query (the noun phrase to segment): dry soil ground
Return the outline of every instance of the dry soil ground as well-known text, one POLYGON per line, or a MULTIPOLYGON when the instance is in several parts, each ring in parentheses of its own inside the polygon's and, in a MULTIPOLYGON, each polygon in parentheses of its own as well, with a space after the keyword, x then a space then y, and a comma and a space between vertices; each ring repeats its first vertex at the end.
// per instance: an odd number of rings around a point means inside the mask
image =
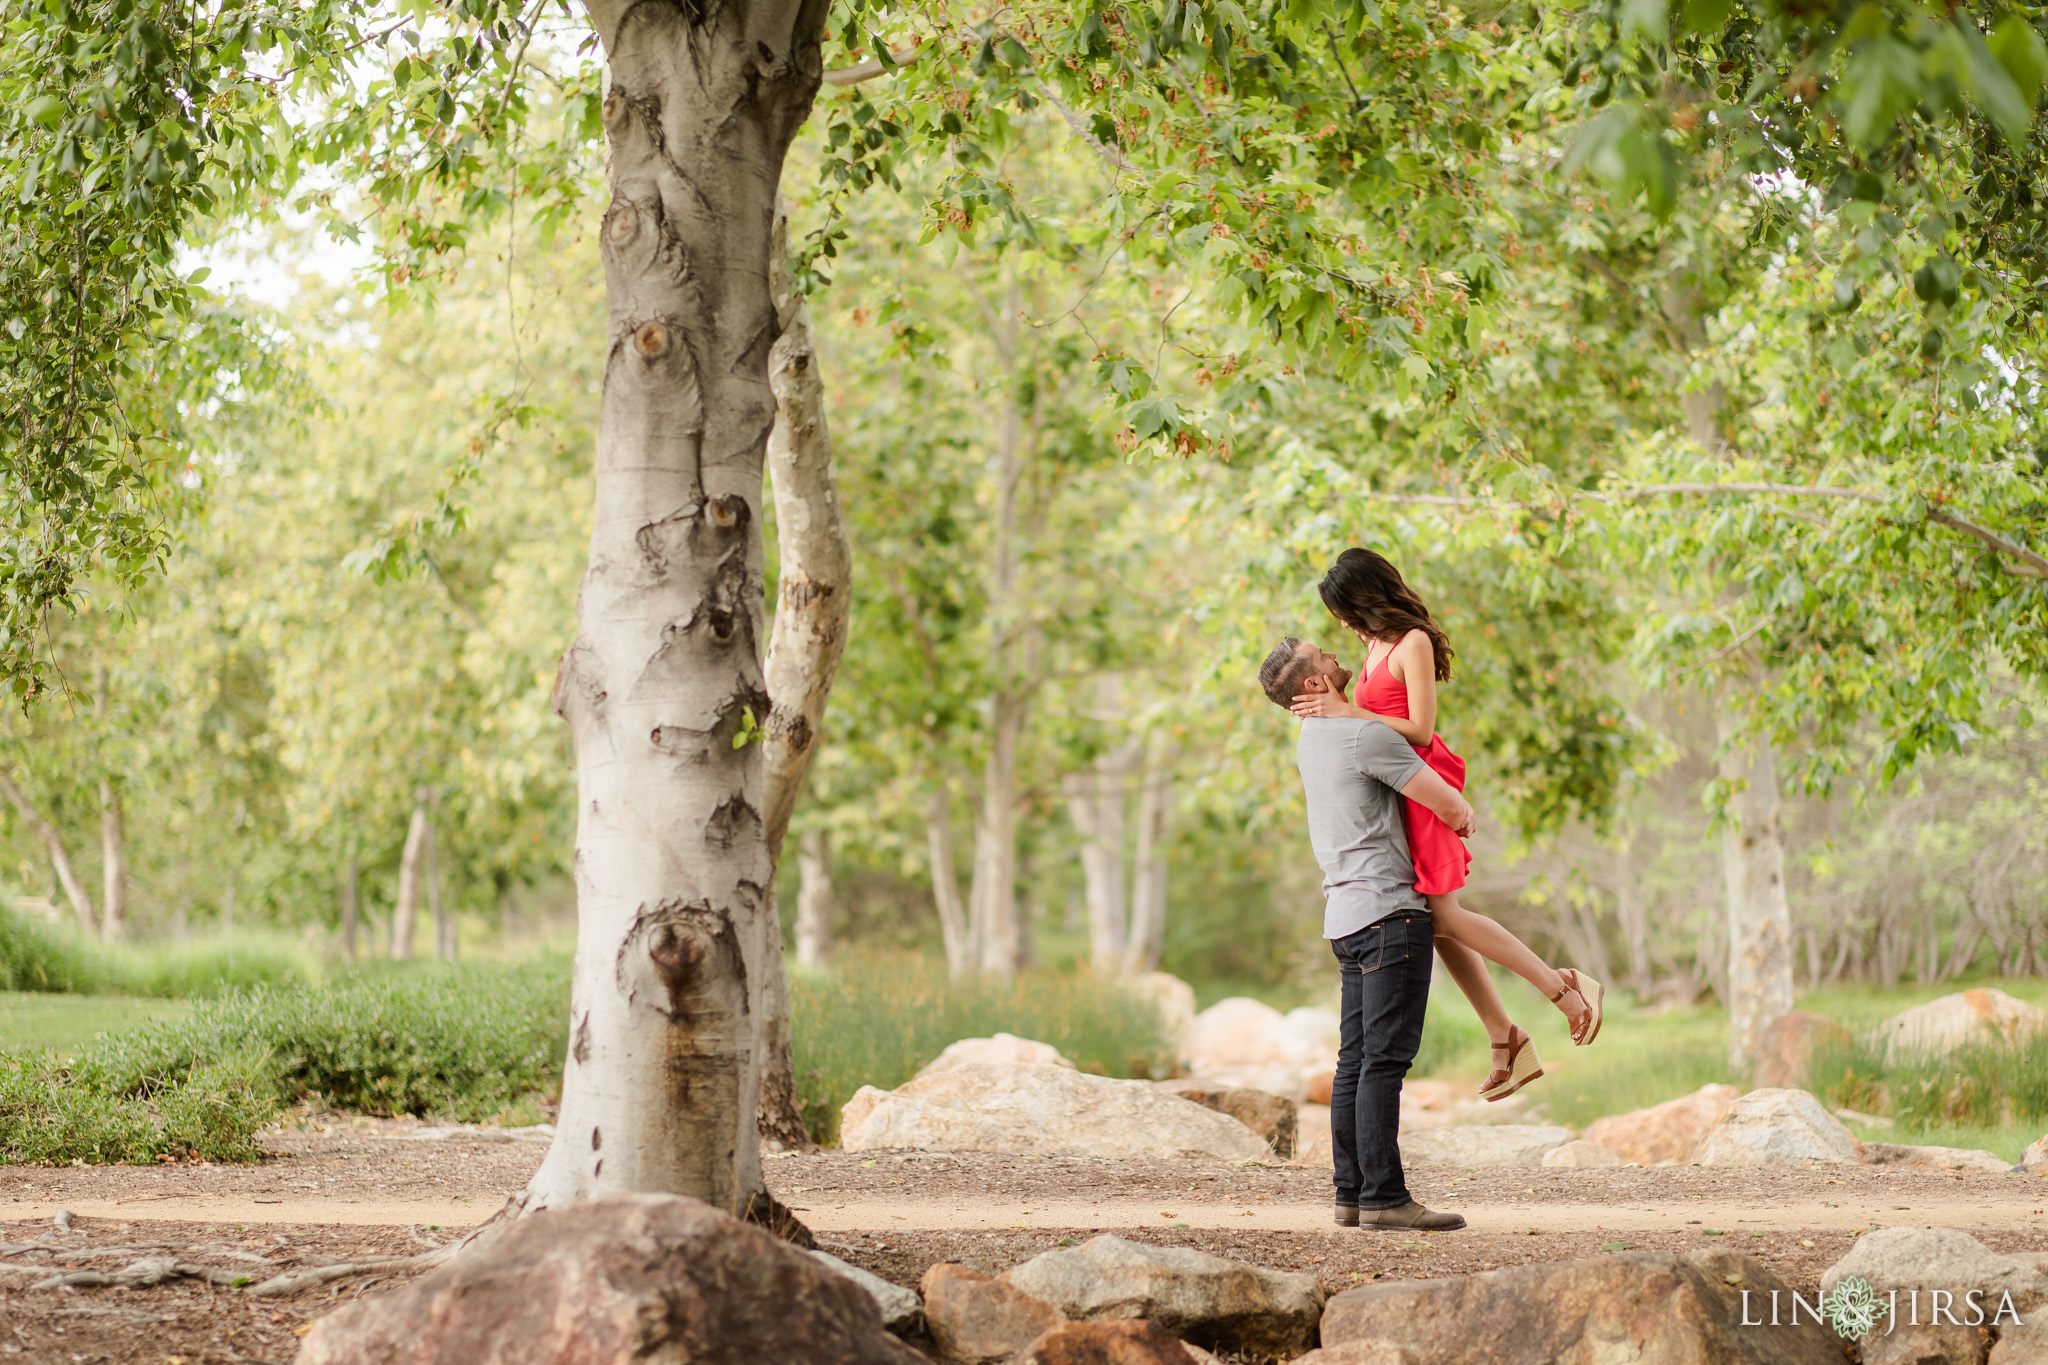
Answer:
MULTIPOLYGON (((770 1159, 769 1183, 839 1256, 909 1285, 934 1261, 956 1260, 995 1270, 1102 1230, 1151 1242, 1192 1246, 1275 1267, 1315 1271, 1333 1290, 1369 1279, 1427 1277, 1593 1254, 1612 1245, 1675 1250, 1720 1242, 1758 1256, 1794 1284, 1809 1288, 1860 1232, 1876 1226, 1960 1226, 2001 1250, 2048 1250, 2048 1179, 1851 1166, 1735 1172, 1684 1167, 1590 1171, 1416 1167, 1410 1182, 1423 1202, 1466 1213, 1470 1230, 1428 1235, 1337 1230, 1329 1224, 1327 1167, 835 1152, 770 1159)), ((270 1138, 270 1158, 256 1166, 0 1168, 0 1265, 37 1268, 0 1271, 0 1362, 120 1362, 124 1365, 289 1361, 297 1329, 338 1302, 391 1281, 351 1279, 286 1299, 257 1299, 232 1286, 188 1278, 145 1289, 36 1287, 55 1268, 117 1267, 149 1254, 260 1278, 289 1269, 372 1256, 414 1254, 491 1215, 540 1160, 544 1140, 327 1116, 270 1138), (51 1223, 58 1209, 76 1215, 68 1233, 51 1223)))

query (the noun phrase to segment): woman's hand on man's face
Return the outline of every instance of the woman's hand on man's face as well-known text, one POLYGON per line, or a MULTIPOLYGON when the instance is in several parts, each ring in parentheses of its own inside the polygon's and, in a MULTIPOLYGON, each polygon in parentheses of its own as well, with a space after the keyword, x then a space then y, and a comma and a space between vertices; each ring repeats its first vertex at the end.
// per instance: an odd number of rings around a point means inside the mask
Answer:
POLYGON ((1331 717, 1360 716, 1364 713, 1335 693, 1306 693, 1295 696, 1289 710, 1298 717, 1331 717))

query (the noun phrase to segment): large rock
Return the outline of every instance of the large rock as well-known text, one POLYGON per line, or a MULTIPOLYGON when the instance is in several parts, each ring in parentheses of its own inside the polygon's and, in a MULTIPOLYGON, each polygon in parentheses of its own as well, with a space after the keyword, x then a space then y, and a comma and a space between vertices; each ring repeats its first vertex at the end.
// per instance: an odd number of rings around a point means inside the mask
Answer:
POLYGON ((1414 1365, 1414 1357, 1393 1343, 1377 1339, 1346 1342, 1340 1345, 1324 1346, 1293 1361, 1289 1365, 1414 1365))
POLYGON ((922 1305, 918 1293, 893 1283, 824 1251, 812 1249, 806 1253, 826 1269, 856 1284, 874 1301, 886 1329, 900 1336, 914 1331, 920 1322, 922 1305))
POLYGON ((1180 1054, 1196 1018, 1196 998, 1192 986, 1172 974, 1156 971, 1127 978, 1122 983, 1131 994, 1153 1006, 1159 1015, 1162 1039, 1176 1057, 1180 1054))
POLYGON ((1354 1342, 1383 1344, 1430 1365, 1606 1365, 1628 1361, 1651 1365, 1845 1365, 1843 1352, 1832 1332, 1805 1319, 1799 1327, 1743 1327, 1742 1290, 1750 1291, 1751 1321, 1768 1315, 1757 1307, 1788 1287, 1766 1266, 1739 1253, 1715 1250, 1678 1255, 1646 1252, 1537 1264, 1444 1279, 1380 1283, 1343 1291, 1331 1298, 1320 1325, 1325 1352, 1354 1342))
POLYGON ((1238 1120, 1266 1141, 1275 1156, 1290 1161, 1296 1154, 1299 1132, 1299 1107, 1294 1101, 1268 1092, 1239 1087, 1216 1087, 1191 1077, 1155 1083, 1160 1089, 1238 1120))
POLYGON ((1688 1095, 1641 1110, 1599 1118, 1586 1128, 1583 1138, 1610 1149, 1624 1161, 1644 1166, 1685 1162, 1703 1137, 1718 1123, 1742 1093, 1736 1087, 1711 1083, 1688 1095))
POLYGON ((1070 1319, 1092 1321, 1145 1318, 1192 1342, 1208 1348, 1288 1358, 1312 1347, 1325 1296, 1316 1276, 1265 1269, 1184 1248, 1141 1244, 1102 1234, 1072 1249, 1046 1252, 1007 1271, 1002 1279, 1024 1292, 1054 1305, 1070 1319))
POLYGON ((1595 1143, 1581 1139, 1568 1142, 1547 1152, 1542 1159, 1541 1166, 1551 1169, 1594 1169, 1615 1167, 1623 1164, 1619 1156, 1610 1150, 1595 1143))
POLYGON ((787 1243, 696 1200, 671 1195, 619 1195, 524 1217, 486 1244, 411 1282, 347 1305, 314 1324, 297 1357, 297 1365, 614 1365, 754 1365, 767 1361, 835 1362, 839 1365, 913 1365, 922 1358, 887 1333, 870 1294, 787 1243))
POLYGON ((1149 1082, 1108 1079, 1053 1066, 1006 1066, 972 1062, 914 1079, 893 1092, 863 1086, 841 1110, 841 1145, 848 1152, 894 1149, 995 1152, 1016 1155, 1075 1155, 1114 1158, 1256 1160, 1270 1155, 1266 1142, 1237 1120, 1163 1092, 1149 1082))
POLYGON ((1795 1089, 1760 1089, 1741 1096, 1694 1150, 1691 1161, 1702 1166, 1756 1166, 1812 1162, 1853 1163, 1860 1160, 1860 1143, 1810 1092, 1795 1089))
POLYGON ((2044 1136, 2031 1144, 2023 1151, 2018 1165, 2021 1170, 2030 1173, 2048 1171, 2048 1136, 2044 1136))
POLYGON ((1187 1345, 1155 1323, 1138 1320, 1069 1323, 1051 1330, 1035 1341, 1017 1358, 1017 1365, 1196 1365, 1197 1358, 1187 1345))
POLYGON ((1073 1070, 1073 1064, 1049 1044, 1021 1038, 1005 1032, 998 1032, 990 1037, 963 1039, 950 1044, 935 1058, 916 1073, 918 1078, 970 1064, 1055 1066, 1073 1070))
POLYGON ((2048 1026, 2048 1013, 1993 988, 1978 988, 1942 997, 1905 1011, 1885 1021, 1873 1031, 1872 1040, 1883 1048, 1888 1066, 1918 1059, 1945 1057, 1962 1046, 1984 1043, 2009 1042, 2048 1026))
POLYGON ((1400 1097, 1399 1123, 1402 1134, 1425 1128, 1525 1123, 1533 1091, 1528 1088, 1496 1103, 1481 1099, 1472 1083, 1464 1081, 1455 1082, 1410 1076, 1403 1081, 1400 1097))
POLYGON ((930 1266, 921 1282, 927 1327, 943 1359, 968 1365, 992 1365, 1005 1361, 1066 1320, 1057 1308, 1012 1286, 966 1266, 944 1263, 930 1266))
POLYGON ((1400 1135, 1400 1148, 1404 1160, 1435 1162, 1465 1166, 1541 1166, 1547 1154, 1571 1141, 1569 1132, 1562 1127, 1527 1125, 1481 1125, 1424 1129, 1400 1135))
MULTIPOLYGON (((1842 1281, 1855 1276, 1869 1285, 1886 1311, 1895 1292, 1899 1295, 1899 1316, 1881 1318, 1876 1328, 1861 1339, 1863 1365, 1917 1365, 1938 1361, 1946 1365, 1983 1365, 1987 1347, 1979 1327, 1968 1324, 1965 1295, 1979 1289, 1986 1319, 1998 1317, 2002 1299, 2010 1294, 2013 1308, 2024 1323, 2048 1298, 2048 1276, 2031 1260, 1995 1253, 1966 1233, 1953 1229, 1885 1228, 1859 1238, 1848 1254, 1823 1273, 1820 1287, 1831 1296, 1842 1281), (1937 1290, 1954 1295, 1953 1323, 1938 1322, 1924 1294, 1915 1313, 1908 1294, 1937 1290)), ((2021 1359, 2020 1347, 2039 1343, 2028 1337, 2006 1352, 2008 1359, 2021 1359)))
POLYGON ((1258 1000, 1232 996, 1197 1014, 1183 1046, 1182 1062, 1191 1075, 1214 1086, 1259 1089, 1284 1096, 1298 1103, 1307 1100, 1310 1079, 1335 1067, 1337 1018, 1332 1011, 1304 1007, 1283 1015, 1258 1000))
POLYGON ((1847 1030, 1834 1021, 1817 1014, 1794 1010, 1778 1016, 1767 1025, 1758 1041, 1758 1054, 1752 1074, 1753 1085, 1758 1088, 1804 1088, 1808 1085, 1810 1057, 1817 1048, 1848 1045, 1852 1040, 1847 1030))
POLYGON ((1920 1146, 1871 1142, 1862 1143, 1862 1159, 1865 1164, 1907 1166, 1954 1170, 1977 1170, 2009 1174, 2012 1164, 1990 1152, 1978 1149, 1961 1149, 1939 1146, 1920 1146))

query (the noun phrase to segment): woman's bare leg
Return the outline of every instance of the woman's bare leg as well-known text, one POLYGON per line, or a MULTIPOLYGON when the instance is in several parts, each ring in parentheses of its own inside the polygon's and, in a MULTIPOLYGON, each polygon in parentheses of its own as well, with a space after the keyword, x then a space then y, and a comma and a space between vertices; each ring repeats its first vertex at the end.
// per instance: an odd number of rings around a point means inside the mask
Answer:
MULTIPOLYGON (((1564 994, 1554 1002, 1574 1029, 1591 1010, 1575 991, 1566 991, 1567 982, 1514 935, 1491 918, 1462 908, 1454 893, 1427 896, 1440 955, 1442 939, 1448 939, 1521 975, 1548 999, 1564 994)), ((1463 988, 1465 983, 1447 956, 1446 965, 1463 988)), ((1472 998, 1472 989, 1466 988, 1467 998, 1472 998)))
POLYGON ((1472 1006, 1492 1043, 1505 1045, 1509 1038, 1512 1026, 1503 1003, 1481 956, 1463 943, 1439 933, 1434 940, 1435 949, 1444 966, 1472 1006))

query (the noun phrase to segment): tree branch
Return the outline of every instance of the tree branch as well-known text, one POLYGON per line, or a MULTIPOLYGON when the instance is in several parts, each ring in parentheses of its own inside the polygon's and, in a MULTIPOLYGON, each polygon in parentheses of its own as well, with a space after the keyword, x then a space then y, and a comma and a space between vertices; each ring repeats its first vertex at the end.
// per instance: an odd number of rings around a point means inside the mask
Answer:
MULTIPOLYGON (((1881 505, 1891 499, 1887 494, 1872 490, 1823 485, 1764 483, 1674 483, 1627 489, 1589 490, 1559 490, 1561 499, 1617 503, 1645 500, 1659 496, 1736 494, 1799 497, 1828 497, 1881 505)), ((2012 570, 2022 576, 2048 578, 2048 559, 2022 544, 1939 507, 1928 506, 1926 519, 1969 536, 2026 567, 2012 570)), ((1413 504, 1510 510, 1537 510, 1554 504, 1533 501, 1499 501, 1481 497, 1371 492, 1365 495, 1376 500, 1413 504)))
POLYGON ((900 53, 891 53, 889 65, 874 59, 849 67, 825 70, 822 80, 827 86, 842 87, 856 85, 883 75, 912 61, 918 54, 918 49, 913 48, 900 53))

